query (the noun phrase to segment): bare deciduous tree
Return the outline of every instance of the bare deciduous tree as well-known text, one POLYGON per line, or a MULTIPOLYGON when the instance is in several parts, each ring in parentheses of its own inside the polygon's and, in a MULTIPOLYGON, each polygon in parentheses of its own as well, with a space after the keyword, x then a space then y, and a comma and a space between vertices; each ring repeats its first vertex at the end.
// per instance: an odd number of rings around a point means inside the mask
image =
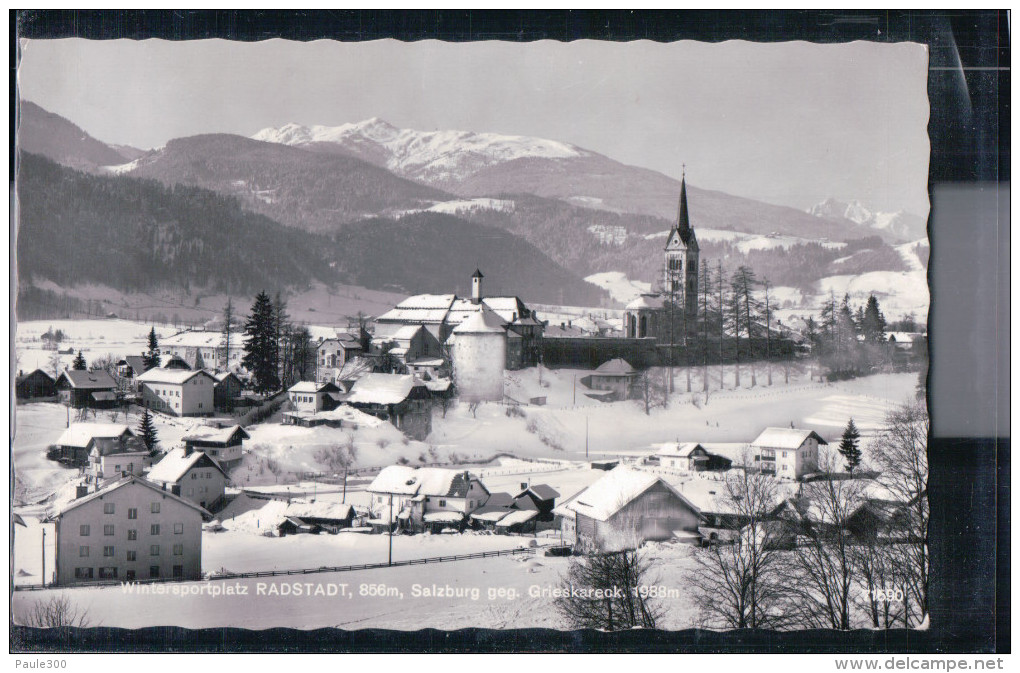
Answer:
POLYGON ((565 595, 556 600, 556 611, 574 628, 589 628, 613 631, 635 628, 655 628, 662 617, 662 610, 647 594, 646 589, 656 583, 651 578, 652 565, 638 549, 613 552, 592 552, 584 556, 571 559, 566 580, 565 595))
POLYGON ((17 621, 26 626, 37 628, 54 628, 65 627, 86 628, 92 625, 88 610, 77 607, 66 595, 57 595, 47 599, 40 599, 33 602, 17 621))

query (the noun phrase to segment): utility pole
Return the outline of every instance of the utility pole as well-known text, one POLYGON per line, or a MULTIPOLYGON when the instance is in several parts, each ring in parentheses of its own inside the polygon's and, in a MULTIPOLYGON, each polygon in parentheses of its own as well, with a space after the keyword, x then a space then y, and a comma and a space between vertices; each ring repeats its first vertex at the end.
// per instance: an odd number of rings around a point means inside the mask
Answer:
POLYGON ((585 455, 587 460, 589 454, 589 418, 586 414, 585 419, 585 455))
POLYGON ((42 562, 41 583, 44 588, 46 584, 45 576, 45 561, 46 531, 44 527, 42 530, 42 543, 41 547, 42 555, 42 562))
POLYGON ((389 519, 388 523, 389 543, 389 550, 388 565, 392 565, 393 527, 393 516, 392 512, 393 508, 393 496, 391 492, 389 496, 389 519))
POLYGON ((572 405, 576 407, 576 377, 577 379, 576 372, 573 376, 573 400, 572 405))

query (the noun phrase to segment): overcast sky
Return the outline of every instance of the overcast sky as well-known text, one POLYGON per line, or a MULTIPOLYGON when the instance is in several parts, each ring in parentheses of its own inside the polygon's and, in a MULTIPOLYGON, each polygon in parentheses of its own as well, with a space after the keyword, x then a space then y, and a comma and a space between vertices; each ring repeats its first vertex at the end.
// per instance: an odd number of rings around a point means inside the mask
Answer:
POLYGON ((425 130, 455 129, 538 136, 569 142, 629 164, 651 168, 679 178, 683 162, 692 185, 804 209, 829 196, 858 200, 875 210, 906 210, 926 216, 928 155, 927 53, 923 45, 858 43, 841 45, 725 43, 485 42, 466 44, 383 41, 364 43, 267 41, 252 44, 213 40, 189 41, 26 40, 19 75, 20 96, 67 118, 104 142, 156 148, 171 138, 211 132, 250 133, 286 123, 336 125, 378 116, 397 126, 425 130))

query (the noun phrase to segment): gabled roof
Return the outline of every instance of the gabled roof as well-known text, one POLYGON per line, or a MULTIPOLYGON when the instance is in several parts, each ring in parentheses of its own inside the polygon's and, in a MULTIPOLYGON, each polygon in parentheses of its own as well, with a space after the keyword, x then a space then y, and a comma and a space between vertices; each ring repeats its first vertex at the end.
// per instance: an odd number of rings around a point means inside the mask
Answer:
POLYGON ((332 382, 327 382, 318 383, 314 381, 300 381, 287 390, 288 392, 299 393, 339 392, 339 390, 332 382))
POLYGON ((197 511, 207 520, 213 517, 208 511, 194 503, 174 494, 168 490, 164 490, 158 485, 136 476, 130 475, 112 482, 95 492, 73 500, 56 513, 52 518, 58 518, 69 511, 97 499, 118 489, 131 485, 135 485, 147 488, 165 497, 183 504, 197 511))
POLYGON ((171 369, 161 367, 151 369, 137 376, 136 380, 143 383, 159 383, 180 385, 185 383, 189 380, 196 376, 205 376, 215 382, 215 378, 205 370, 193 370, 171 369))
POLYGON ((465 334, 505 334, 505 323, 503 319, 493 311, 486 307, 482 306, 477 308, 459 325, 452 330, 455 335, 465 334))
POLYGON ((238 376, 232 372, 228 371, 218 371, 216 372, 209 372, 213 377, 216 380, 217 384, 223 383, 226 379, 231 378, 235 379, 240 384, 240 380, 238 376))
POLYGON ((50 375, 41 369, 38 368, 29 373, 21 375, 16 377, 16 381, 20 382, 21 381, 40 375, 46 378, 52 383, 55 380, 50 375))
POLYGON ((223 333, 219 331, 195 330, 187 330, 171 336, 162 338, 159 343, 163 346, 194 347, 223 347, 223 333))
POLYGON ((67 381, 74 389, 111 389, 116 388, 116 382, 106 371, 66 370, 60 376, 57 380, 58 384, 62 379, 67 381))
POLYGON ((600 521, 606 521, 636 498, 657 484, 662 484, 695 512, 700 512, 697 508, 670 484, 656 474, 637 470, 624 466, 618 466, 580 493, 568 506, 575 512, 600 521))
POLYGON ((398 465, 384 467, 368 487, 366 491, 378 493, 391 493, 401 495, 413 495, 417 494, 420 484, 415 468, 398 465))
MULTIPOLYGON (((471 482, 474 478, 469 472, 438 468, 413 468, 405 466, 390 466, 383 469, 367 489, 369 492, 382 493, 390 493, 401 495, 447 497, 466 497, 471 482)), ((479 482, 483 490, 488 493, 484 485, 479 482)))
POLYGON ((751 443, 752 447, 787 449, 794 450, 798 448, 809 438, 814 438, 821 445, 828 445, 827 441, 815 432, 811 430, 790 428, 768 427, 751 443))
POLYGON ((656 453, 660 456, 679 457, 685 458, 690 456, 697 448, 707 452, 701 444, 694 442, 686 442, 688 443, 670 444, 663 445, 661 449, 656 453))
POLYGON ((510 493, 504 492, 497 492, 492 494, 491 492, 485 504, 486 507, 507 507, 513 502, 514 498, 510 493))
POLYGON ((515 510, 498 520, 495 525, 498 527, 509 527, 516 524, 524 523, 532 519, 538 515, 538 510, 515 510))
POLYGON ((182 441, 196 440, 208 442, 214 442, 225 443, 232 440, 235 434, 240 433, 242 439, 250 439, 250 435, 239 425, 235 425, 226 427, 220 428, 208 426, 202 426, 194 429, 183 437, 182 441))
POLYGON ((644 293, 627 304, 625 308, 628 310, 649 309, 661 309, 664 304, 664 300, 660 295, 652 293, 644 293))
POLYGON ((171 483, 176 483, 192 468, 206 462, 219 471, 224 477, 229 478, 216 460, 201 451, 192 451, 188 454, 184 448, 178 448, 170 451, 148 472, 148 479, 152 481, 171 483))
POLYGON ((132 355, 128 355, 123 359, 124 363, 128 365, 136 376, 146 371, 145 361, 142 356, 132 355))
POLYGON ((95 439, 92 452, 100 456, 107 456, 121 454, 147 454, 151 452, 141 439, 131 435, 122 437, 101 437, 95 439))
POLYGON ((595 373, 602 375, 608 375, 627 376, 636 374, 636 370, 627 362, 621 358, 614 358, 604 363, 595 369, 595 373))
POLYGON ((560 496, 559 492, 547 484, 534 484, 523 490, 517 497, 519 498, 529 491, 536 495, 541 500, 553 500, 560 496))
POLYGON ((60 436, 55 443, 59 446, 70 446, 84 448, 95 438, 106 437, 119 437, 124 434, 133 435, 133 433, 127 425, 121 424, 97 423, 72 423, 60 436))
POLYGON ((376 373, 367 373, 355 382, 346 400, 350 404, 397 404, 407 399, 416 385, 424 385, 412 375, 407 375, 376 373))
POLYGON ((344 520, 349 518, 354 512, 353 505, 319 500, 313 503, 299 502, 293 502, 287 505, 284 513, 285 517, 294 517, 302 519, 321 519, 344 520))

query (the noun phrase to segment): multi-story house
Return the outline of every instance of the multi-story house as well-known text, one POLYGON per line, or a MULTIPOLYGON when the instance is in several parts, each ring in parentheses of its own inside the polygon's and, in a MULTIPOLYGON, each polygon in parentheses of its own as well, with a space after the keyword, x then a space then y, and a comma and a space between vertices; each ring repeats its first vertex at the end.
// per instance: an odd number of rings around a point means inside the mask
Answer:
POLYGON ((486 504, 491 493, 480 480, 469 472, 437 468, 414 468, 403 466, 390 466, 383 469, 368 488, 371 498, 370 509, 383 521, 390 520, 390 511, 397 527, 418 531, 423 530, 439 530, 445 527, 460 527, 472 512, 486 504))
POLYGON ((288 389, 289 400, 296 411, 315 413, 321 411, 335 409, 339 402, 340 389, 331 382, 300 381, 288 389))
POLYGON ((222 501, 229 477, 216 460, 201 451, 195 451, 187 446, 171 450, 149 471, 147 479, 162 486, 166 486, 168 490, 205 509, 214 507, 222 501))
POLYGON ((88 484, 101 484, 130 475, 141 476, 152 464, 155 452, 148 449, 141 438, 127 435, 116 437, 98 438, 94 440, 85 469, 85 479, 88 484))
POLYGON ((85 493, 65 506, 51 518, 55 525, 56 564, 55 583, 59 585, 119 580, 124 581, 158 579, 201 580, 201 546, 202 522, 212 517, 204 509, 150 482, 135 476, 127 476, 92 492, 85 493))
POLYGON ((88 463, 88 458, 94 447, 96 440, 104 438, 122 439, 133 436, 133 432, 127 425, 106 423, 72 423, 60 436, 55 443, 57 459, 63 462, 82 467, 88 463))
POLYGON ((817 433, 810 430, 790 428, 768 427, 750 445, 751 453, 756 466, 762 471, 783 478, 798 479, 818 469, 819 446, 829 444, 817 433))
POLYGON ((250 435, 239 425, 223 427, 202 427, 194 429, 182 438, 186 448, 196 451, 201 451, 212 457, 223 469, 231 469, 239 463, 242 457, 242 442, 246 439, 250 439, 250 435))
POLYGON ((147 371, 136 378, 140 385, 140 392, 143 405, 153 410, 178 416, 210 415, 214 413, 214 388, 217 382, 213 376, 204 370, 185 370, 161 368, 155 368, 147 371))

